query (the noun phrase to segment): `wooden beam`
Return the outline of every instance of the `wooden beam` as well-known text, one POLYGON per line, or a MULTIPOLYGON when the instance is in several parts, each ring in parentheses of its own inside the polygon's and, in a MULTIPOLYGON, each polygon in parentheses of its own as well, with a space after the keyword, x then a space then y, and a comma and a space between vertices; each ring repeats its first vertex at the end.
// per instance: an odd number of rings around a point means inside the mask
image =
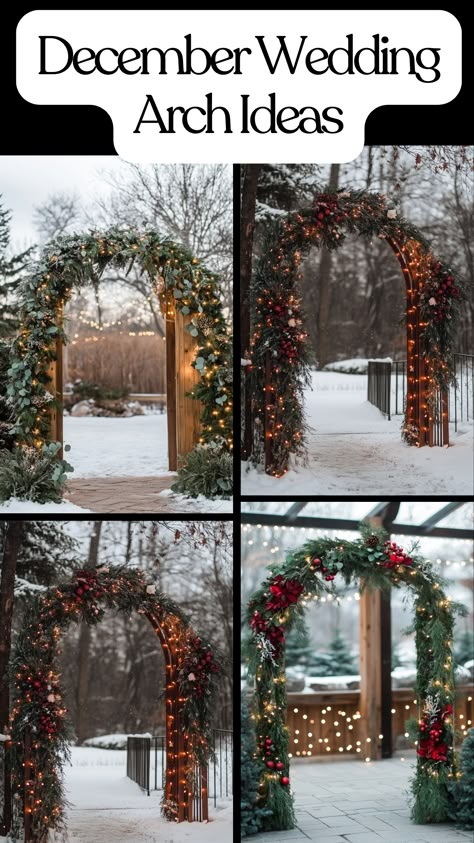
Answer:
MULTIPOLYGON (((381 613, 381 591, 365 589, 361 595, 359 604, 360 610, 359 622, 360 640, 360 711, 362 718, 362 758, 373 760, 382 758, 382 747, 380 738, 382 717, 382 653, 380 643, 381 613)), ((379 527, 383 524, 380 516, 370 518, 369 523, 375 527, 379 527)), ((361 581, 361 587, 365 582, 361 581)))
POLYGON ((175 346, 176 350, 176 412, 178 467, 183 463, 187 455, 198 441, 200 433, 200 418, 202 410, 201 402, 188 396, 187 393, 192 391, 200 379, 199 372, 191 365, 195 358, 197 344, 195 339, 186 328, 191 323, 191 317, 176 312, 175 320, 176 332, 175 346))
POLYGON ((177 430, 176 407, 176 360, 175 337, 175 328, 174 305, 167 307, 166 302, 162 303, 162 307, 166 315, 166 390, 167 412, 168 457, 169 471, 177 471, 177 430))

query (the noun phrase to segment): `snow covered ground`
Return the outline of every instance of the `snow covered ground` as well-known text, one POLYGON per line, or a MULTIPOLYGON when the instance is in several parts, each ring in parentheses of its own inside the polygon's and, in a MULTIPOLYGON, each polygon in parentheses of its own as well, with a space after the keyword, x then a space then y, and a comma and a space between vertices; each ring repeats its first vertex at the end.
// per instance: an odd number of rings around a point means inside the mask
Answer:
POLYGON ((4 503, 0 503, 0 513, 6 513, 17 514, 21 513, 32 514, 39 513, 43 514, 54 513, 64 514, 75 513, 86 513, 91 511, 75 505, 65 500, 59 504, 53 503, 41 504, 15 498, 11 498, 4 503))
POLYGON ((148 798, 136 784, 126 778, 126 752, 84 747, 72 747, 72 767, 66 768, 66 793, 70 806, 67 816, 68 835, 63 843, 142 843, 189 843, 225 843, 232 840, 232 799, 219 801, 217 811, 210 802, 210 823, 192 823, 172 824, 165 821, 160 815, 160 804, 161 792, 153 792, 148 798))
POLYGON ((471 495, 473 486, 473 423, 459 426, 457 434, 450 426, 451 446, 447 449, 435 447, 414 448, 402 443, 400 436, 402 416, 393 416, 390 422, 373 406, 367 402, 367 376, 342 374, 337 372, 313 372, 312 390, 306 393, 306 414, 309 431, 307 436, 308 452, 308 465, 293 467, 283 478, 275 479, 244 465, 242 475, 242 495, 333 495, 337 494, 408 495, 442 494, 471 495))
POLYGON ((74 467, 73 478, 141 476, 156 476, 169 473, 168 464, 167 414, 153 414, 123 418, 81 417, 64 416, 64 441, 72 446, 67 458, 74 467))

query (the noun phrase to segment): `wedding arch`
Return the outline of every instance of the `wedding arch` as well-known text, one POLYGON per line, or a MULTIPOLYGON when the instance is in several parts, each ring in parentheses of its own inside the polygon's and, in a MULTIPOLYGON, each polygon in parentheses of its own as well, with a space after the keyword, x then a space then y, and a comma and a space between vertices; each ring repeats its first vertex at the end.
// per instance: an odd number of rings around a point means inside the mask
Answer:
POLYGON ((347 233, 355 233, 368 238, 378 237, 385 240, 395 253, 403 273, 406 287, 407 368, 407 393, 403 437, 408 445, 449 445, 448 412, 448 387, 454 376, 451 354, 451 342, 461 290, 459 277, 433 255, 425 238, 419 230, 398 214, 383 195, 364 191, 342 190, 335 193, 319 193, 311 207, 297 211, 269 224, 264 252, 257 264, 252 284, 251 392, 253 404, 252 461, 272 476, 281 477, 288 469, 290 455, 305 455, 305 431, 303 392, 309 381, 309 369, 298 286, 300 262, 311 247, 317 246, 335 250, 342 245, 347 233))
POLYGON ((106 231, 61 236, 45 247, 38 262, 20 287, 20 330, 12 348, 8 393, 15 412, 15 431, 20 444, 39 448, 49 441, 62 442, 62 348, 67 339, 63 322, 63 307, 75 290, 90 285, 97 287, 106 268, 119 268, 127 274, 135 264, 150 280, 150 292, 157 294, 166 324, 166 364, 169 468, 174 471, 197 443, 205 445, 214 443, 227 449, 232 446, 232 372, 231 341, 223 314, 218 278, 184 247, 170 240, 162 239, 155 230, 112 228, 106 231))
POLYGON ((166 668, 166 776, 162 807, 164 818, 177 822, 191 821, 196 817, 207 819, 207 765, 211 752, 210 717, 216 694, 219 668, 210 646, 193 631, 179 607, 164 594, 159 593, 143 571, 116 566, 102 567, 78 569, 71 581, 49 589, 35 598, 29 606, 16 646, 13 664, 14 676, 14 704, 12 710, 12 758, 15 827, 25 829, 25 841, 45 843, 49 829, 59 829, 64 823, 64 798, 61 769, 67 759, 70 730, 57 667, 58 646, 62 635, 71 623, 84 622, 91 625, 99 624, 107 608, 126 612, 137 611, 148 619, 157 633, 164 653, 166 668))
POLYGON ((285 643, 289 632, 303 612, 305 600, 335 593, 335 580, 341 580, 347 585, 360 577, 363 589, 385 589, 406 587, 414 598, 415 609, 413 625, 417 655, 416 693, 419 712, 418 719, 409 724, 412 739, 417 742, 417 769, 411 784, 413 796, 412 818, 415 823, 442 822, 448 818, 448 784, 455 774, 454 739, 454 685, 452 651, 454 612, 461 608, 451 602, 443 590, 443 583, 430 564, 414 550, 409 553, 390 541, 382 529, 374 529, 364 523, 361 537, 355 541, 325 538, 306 542, 302 547, 288 555, 285 563, 275 566, 248 604, 248 620, 251 630, 250 650, 251 654, 250 666, 255 678, 254 712, 256 723, 257 751, 261 772, 258 805, 272 810, 266 821, 267 829, 284 830, 294 827, 294 815, 289 768, 289 735, 286 726, 287 699, 285 681, 285 643))

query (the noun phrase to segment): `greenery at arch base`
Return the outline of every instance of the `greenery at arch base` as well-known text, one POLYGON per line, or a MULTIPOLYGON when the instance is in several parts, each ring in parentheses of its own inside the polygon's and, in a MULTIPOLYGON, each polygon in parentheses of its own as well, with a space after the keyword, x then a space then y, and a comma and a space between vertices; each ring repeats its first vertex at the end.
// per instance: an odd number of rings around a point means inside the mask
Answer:
MULTIPOLYGON (((56 339, 68 342, 64 327, 58 323, 58 311, 76 289, 89 285, 97 286, 105 270, 112 266, 128 273, 134 265, 149 277, 150 287, 159 296, 171 296, 178 312, 191 318, 186 329, 196 338, 197 348, 193 365, 202 377, 190 394, 202 402, 201 431, 199 442, 192 453, 195 463, 205 450, 209 460, 221 460, 231 467, 232 433, 232 346, 222 309, 218 278, 184 247, 170 240, 162 239, 155 230, 111 228, 107 231, 62 236, 47 245, 19 289, 21 329, 13 345, 9 373, 10 382, 7 391, 15 416, 14 434, 23 448, 41 450, 48 441, 50 433, 50 414, 53 409, 62 410, 61 405, 49 390, 50 380, 48 371, 56 356, 56 339)), ((188 484, 194 495, 199 494, 199 481, 185 465, 182 492, 188 484)), ((62 475, 61 461, 57 457, 57 474, 62 475)), ((230 494, 223 480, 220 492, 230 494)))
MULTIPOLYGON (((367 238, 390 238, 404 251, 423 279, 418 305, 424 326, 422 337, 422 353, 431 361, 432 379, 427 386, 427 404, 436 416, 438 389, 445 390, 454 377, 453 364, 451 355, 455 321, 462 292, 461 280, 457 274, 433 255, 428 242, 420 230, 398 214, 392 204, 381 194, 342 188, 337 193, 323 192, 317 195, 312 206, 289 214, 268 224, 261 257, 257 264, 252 281, 251 393, 253 397, 254 439, 252 463, 262 465, 264 456, 264 423, 267 388, 274 392, 276 404, 271 434, 272 442, 272 474, 277 477, 287 472, 290 455, 305 457, 305 429, 303 394, 310 381, 310 371, 299 288, 301 260, 315 246, 335 250, 341 247, 348 233, 355 233, 367 238), (267 384, 265 374, 266 352, 271 354, 272 382, 267 384)), ((409 445, 417 445, 420 432, 405 420, 402 436, 409 445)))
POLYGON ((254 714, 256 725, 256 752, 260 768, 260 787, 257 807, 270 809, 272 813, 265 823, 267 829, 282 830, 294 828, 294 811, 289 764, 289 737, 286 722, 287 698, 285 680, 285 642, 288 634, 303 611, 307 599, 335 593, 336 584, 341 580, 346 585, 359 576, 365 587, 385 589, 406 587, 414 599, 415 610, 413 624, 417 655, 416 692, 420 716, 409 724, 412 739, 417 742, 417 767, 411 785, 413 795, 412 818, 415 823, 442 822, 448 818, 449 788, 456 778, 453 713, 454 689, 452 642, 455 611, 463 611, 462 607, 452 603, 443 590, 444 583, 431 566, 414 549, 408 553, 390 541, 384 531, 362 524, 360 538, 354 541, 325 538, 307 542, 299 549, 289 554, 283 564, 270 566, 270 573, 248 604, 247 619, 251 629, 250 650, 250 670, 255 676, 254 714))
MULTIPOLYGON (((205 766, 212 754, 211 716, 216 697, 220 668, 210 646, 193 631, 180 607, 163 593, 158 592, 155 585, 143 571, 120 566, 79 569, 70 581, 51 588, 32 599, 16 645, 12 669, 14 684, 14 699, 11 717, 14 809, 14 837, 20 833, 23 819, 23 794, 25 789, 24 750, 25 728, 30 729, 33 753, 32 785, 35 791, 32 819, 34 838, 37 843, 45 841, 49 829, 60 829, 64 824, 65 801, 61 771, 69 756, 70 727, 57 668, 58 647, 63 633, 71 623, 84 622, 93 626, 101 621, 107 608, 129 613, 133 611, 152 617, 164 634, 176 638, 176 657, 178 661, 178 690, 182 704, 179 728, 187 737, 191 746, 186 767, 190 782, 196 765, 205 766)), ((162 812, 166 819, 175 820, 178 806, 162 799, 162 812)))

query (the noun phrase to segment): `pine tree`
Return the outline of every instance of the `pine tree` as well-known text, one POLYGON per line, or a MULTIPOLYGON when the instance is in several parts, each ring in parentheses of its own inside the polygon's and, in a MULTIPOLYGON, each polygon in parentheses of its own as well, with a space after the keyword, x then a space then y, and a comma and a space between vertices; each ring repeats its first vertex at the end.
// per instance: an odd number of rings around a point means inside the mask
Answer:
POLYGON ((240 766, 241 820, 241 837, 257 833, 262 830, 265 818, 272 813, 269 809, 257 807, 257 796, 259 781, 259 765, 255 758, 255 734, 249 712, 248 704, 242 700, 241 707, 241 762, 240 766))
POLYGON ((460 634, 455 642, 454 653, 455 665, 462 665, 466 662, 470 661, 474 659, 474 637, 472 631, 466 627, 460 634))
POLYGON ((15 256, 7 257, 10 244, 10 232, 11 212, 5 209, 0 200, 0 337, 11 336, 15 333, 17 325, 17 315, 18 309, 12 300, 12 295, 16 286, 16 277, 20 271, 24 269, 32 250, 31 248, 15 256))
POLYGON ((335 676, 350 675, 354 673, 355 668, 354 661, 349 649, 347 640, 337 631, 329 645, 326 653, 318 653, 312 658, 308 673, 309 671, 312 675, 324 677, 335 676))
POLYGON ((452 815, 456 822, 456 827, 465 830, 474 830, 474 728, 470 728, 463 742, 461 750, 461 770, 462 776, 453 789, 454 805, 452 815))
POLYGON ((7 373, 10 363, 10 348, 9 343, 0 339, 0 450, 5 448, 12 449, 14 438, 10 432, 13 421, 11 409, 6 397, 6 390, 9 379, 7 373))
POLYGON ((310 638, 306 624, 295 626, 291 631, 286 641, 285 658, 287 667, 302 667, 307 673, 307 668, 312 659, 314 651, 310 638))
MULTIPOLYGON (((57 582, 62 578, 67 577, 76 566, 75 555, 78 544, 76 540, 66 532, 62 522, 48 521, 23 521, 24 528, 21 546, 19 550, 16 568, 16 596, 23 596, 34 590, 34 586, 42 585, 47 587, 57 582)), ((7 533, 7 521, 0 521, 0 558, 7 533)))

